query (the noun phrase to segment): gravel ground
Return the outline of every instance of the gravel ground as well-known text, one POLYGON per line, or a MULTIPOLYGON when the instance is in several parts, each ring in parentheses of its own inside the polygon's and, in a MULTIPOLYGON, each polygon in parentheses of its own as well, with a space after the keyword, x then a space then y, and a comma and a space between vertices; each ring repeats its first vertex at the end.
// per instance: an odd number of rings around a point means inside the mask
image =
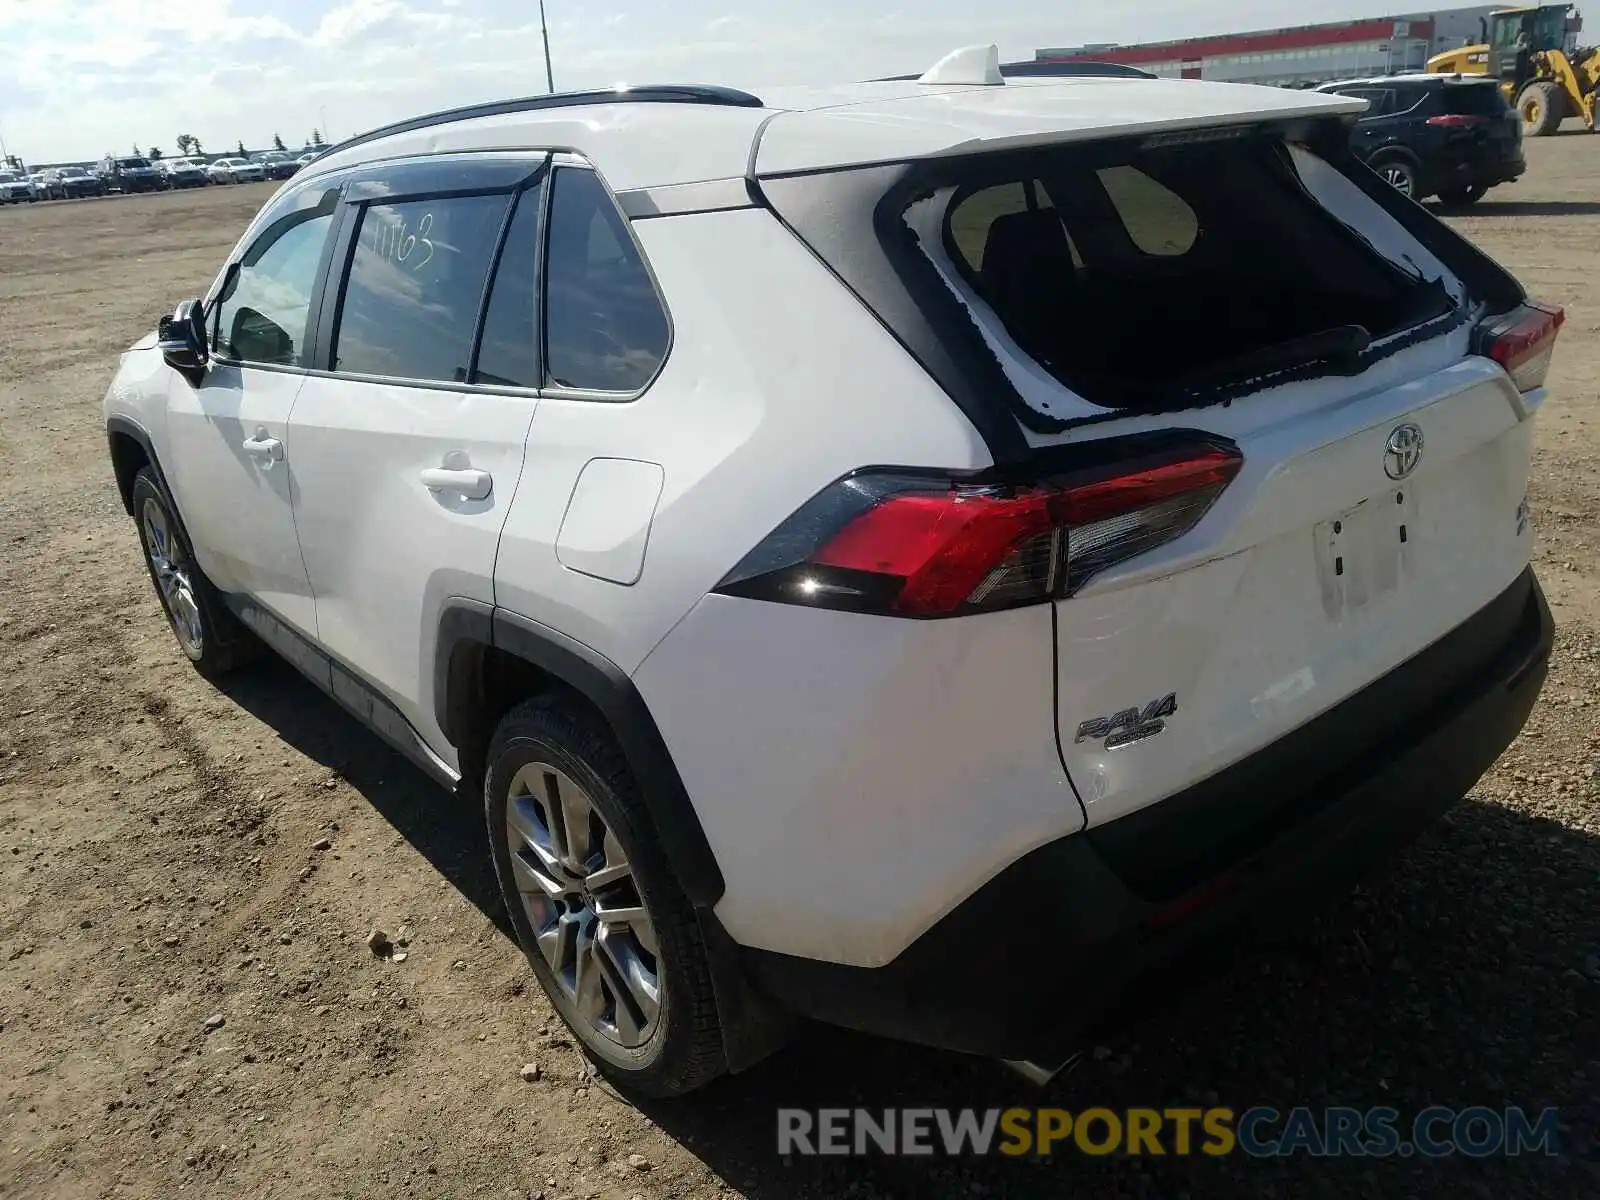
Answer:
POLYGON ((1466 801, 1382 880, 1336 903, 1268 955, 1245 954, 1212 984, 1131 1022, 1042 1094, 989 1064, 817 1029, 782 1054, 685 1102, 634 1109, 589 1076, 506 935, 477 815, 440 793, 284 667, 267 666, 216 692, 187 669, 162 623, 107 466, 98 403, 117 354, 177 298, 200 292, 266 189, 252 186, 0 211, 0 648, 0 1141, 0 1196, 662 1197, 989 1196, 1592 1196, 1600 1192, 1600 789, 1600 471, 1600 203, 1592 197, 1598 139, 1568 136, 1529 143, 1530 176, 1493 196, 1458 225, 1569 314, 1538 439, 1533 495, 1539 566, 1561 628, 1549 683, 1527 730, 1466 801), (780 1161, 772 1151, 778 1105, 1225 1105, 1558 1106, 1563 1155, 1502 1161, 1059 1158, 1047 1162, 780 1161), (378 958, 366 946, 377 926, 401 952, 378 958))

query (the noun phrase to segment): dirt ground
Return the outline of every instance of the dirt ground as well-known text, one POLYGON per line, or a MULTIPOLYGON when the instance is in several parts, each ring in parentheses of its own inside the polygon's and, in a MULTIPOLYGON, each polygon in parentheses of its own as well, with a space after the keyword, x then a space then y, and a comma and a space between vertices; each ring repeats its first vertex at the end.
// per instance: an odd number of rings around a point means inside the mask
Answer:
POLYGON ((1530 142, 1526 181, 1497 191, 1458 226, 1568 313, 1540 425, 1533 491, 1538 563, 1561 629, 1550 681, 1528 729, 1468 799, 1386 878, 1307 921, 1303 935, 1269 959, 1245 959, 1205 989, 1131 1025, 1042 1094, 990 1064, 818 1029, 754 1070, 677 1104, 632 1108, 589 1077, 506 933, 478 813, 441 793, 285 667, 269 665, 217 692, 188 668, 164 624, 110 476, 99 406, 117 355, 177 299, 200 293, 267 189, 255 186, 0 210, 0 1196, 610 1197, 615 1198, 1143 1195, 1149 1196, 1600 1195, 1600 537, 1600 138, 1577 135, 1530 142), (1047 1162, 779 1161, 773 1149, 777 1105, 1150 1105, 1227 1104, 1560 1107, 1561 1156, 1487 1161, 1058 1158, 1047 1162), (364 943, 371 927, 410 934, 405 959, 378 960, 364 943))

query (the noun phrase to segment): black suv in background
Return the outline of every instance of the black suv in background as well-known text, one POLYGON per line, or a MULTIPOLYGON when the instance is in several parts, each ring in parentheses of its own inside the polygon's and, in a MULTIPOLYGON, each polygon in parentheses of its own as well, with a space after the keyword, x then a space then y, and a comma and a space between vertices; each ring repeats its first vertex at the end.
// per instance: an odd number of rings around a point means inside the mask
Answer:
POLYGON ((1496 81, 1486 77, 1420 74, 1327 83, 1317 90, 1367 99, 1371 105, 1355 126, 1351 141, 1354 152, 1398 190, 1418 201, 1433 195, 1449 205, 1472 205, 1492 186, 1517 179, 1525 170, 1520 119, 1499 91, 1496 81))
POLYGON ((108 156, 99 164, 98 173, 107 190, 126 193, 162 190, 166 185, 165 175, 146 158, 131 156, 108 156))

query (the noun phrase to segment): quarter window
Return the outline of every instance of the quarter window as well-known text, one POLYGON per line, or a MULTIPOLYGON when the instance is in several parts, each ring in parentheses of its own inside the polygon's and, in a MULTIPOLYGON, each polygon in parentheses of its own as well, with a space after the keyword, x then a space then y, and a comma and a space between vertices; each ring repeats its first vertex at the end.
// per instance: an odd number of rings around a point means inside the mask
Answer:
POLYGON ((220 357, 248 363, 304 367, 308 316, 323 250, 331 227, 336 193, 328 192, 319 206, 290 213, 270 224, 243 255, 218 297, 213 328, 213 348, 220 357))
POLYGON ((343 293, 335 338, 333 365, 336 371, 415 380, 466 382, 478 314, 509 201, 507 195, 467 195, 427 200, 365 205, 360 214, 356 245, 343 293))
POLYGON ((549 223, 546 278, 546 316, 547 374, 550 382, 561 387, 611 392, 635 392, 647 384, 664 361, 669 341, 669 323, 649 274, 625 222, 594 172, 585 169, 565 168, 554 173, 549 223))

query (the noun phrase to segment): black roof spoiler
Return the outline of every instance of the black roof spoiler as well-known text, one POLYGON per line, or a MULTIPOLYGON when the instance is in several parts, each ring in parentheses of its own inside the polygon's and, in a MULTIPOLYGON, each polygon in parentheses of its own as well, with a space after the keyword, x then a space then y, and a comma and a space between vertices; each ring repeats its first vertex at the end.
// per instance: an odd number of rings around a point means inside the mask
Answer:
MULTIPOLYGON (((1001 64, 999 69, 1002 78, 1079 77, 1101 77, 1155 79, 1157 75, 1126 64, 1083 60, 1057 61, 1028 60, 1019 62, 1001 64)), ((871 82, 914 81, 919 78, 920 74, 904 74, 878 78, 871 82)))

